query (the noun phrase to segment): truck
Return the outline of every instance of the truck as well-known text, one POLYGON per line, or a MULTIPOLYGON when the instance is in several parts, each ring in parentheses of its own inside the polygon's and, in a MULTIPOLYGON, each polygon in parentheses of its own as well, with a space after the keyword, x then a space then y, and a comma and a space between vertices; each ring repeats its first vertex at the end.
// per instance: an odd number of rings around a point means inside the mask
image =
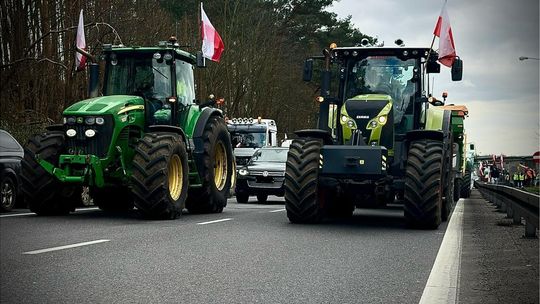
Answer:
POLYGON ((220 213, 226 205, 233 172, 233 154, 230 138, 222 112, 214 107, 215 99, 195 103, 194 69, 206 66, 201 53, 195 55, 181 49, 175 38, 171 37, 168 41, 161 41, 158 45, 145 47, 104 44, 99 59, 104 67, 103 85, 100 95, 99 84, 99 64, 96 59, 89 67, 90 73, 89 88, 90 98, 74 103, 63 111, 63 123, 49 126, 45 131, 32 137, 25 146, 22 174, 22 188, 25 199, 31 211, 41 215, 66 214, 72 211, 80 204, 82 187, 88 187, 94 204, 104 211, 126 211, 136 207, 144 217, 159 219, 174 219, 181 215, 184 207, 191 213, 220 213))
MULTIPOLYGON (((339 47, 334 43, 323 50, 322 56, 314 56, 305 60, 303 71, 303 81, 311 81, 315 72, 320 73, 319 115, 317 129, 296 130, 297 139, 291 143, 286 165, 285 180, 285 206, 289 221, 293 223, 316 223, 328 216, 351 216, 355 208, 372 207, 383 207, 398 200, 402 202, 405 221, 411 227, 426 229, 437 229, 441 222, 449 218, 454 206, 453 150, 456 139, 452 130, 452 111, 441 107, 441 100, 437 103, 430 91, 429 79, 433 73, 440 73, 437 52, 429 47, 381 47, 367 46, 367 39, 357 46, 339 47), (320 64, 314 69, 314 63, 320 64)), ((459 81, 462 77, 462 60, 456 57, 452 66, 452 80, 459 81)))
POLYGON ((227 120, 227 126, 230 133, 236 161, 236 165, 240 167, 246 165, 249 160, 258 149, 262 147, 269 146, 274 147, 278 146, 277 137, 277 125, 274 119, 264 119, 259 117, 257 118, 235 118, 227 120))

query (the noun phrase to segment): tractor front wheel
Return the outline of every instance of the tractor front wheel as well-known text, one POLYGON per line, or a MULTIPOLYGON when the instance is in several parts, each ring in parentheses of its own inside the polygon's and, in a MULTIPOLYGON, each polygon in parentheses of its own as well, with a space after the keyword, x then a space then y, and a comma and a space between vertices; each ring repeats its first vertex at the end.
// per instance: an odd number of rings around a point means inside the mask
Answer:
POLYGON ((291 223, 316 223, 321 221, 324 216, 324 210, 325 200, 329 199, 328 192, 319 187, 319 173, 320 151, 323 143, 317 139, 301 139, 294 140, 290 147, 286 164, 286 168, 284 185, 285 191, 285 205, 288 218, 291 223))
POLYGON ((463 178, 461 186, 460 193, 462 198, 469 198, 471 193, 471 172, 467 170, 464 175, 463 178))
POLYGON ((132 190, 135 206, 146 216, 150 218, 161 219, 174 219, 180 216, 184 207, 187 195, 188 181, 188 167, 187 154, 185 144, 179 135, 172 133, 163 133, 148 133, 140 140, 135 149, 135 155, 133 159, 132 190))
POLYGON ((37 157, 57 166, 60 154, 64 149, 64 133, 59 131, 50 131, 33 137, 29 140, 24 149, 25 150, 24 157, 22 161, 22 190, 25 201, 28 205, 29 209, 39 215, 58 215, 67 214, 78 206, 82 204, 82 187, 68 184, 62 183, 54 176, 48 173, 37 161, 37 157))
POLYGON ((429 229, 437 229, 441 222, 442 200, 442 167, 443 155, 442 142, 428 139, 413 141, 410 146, 406 168, 404 213, 406 221, 410 226, 415 227, 429 229))

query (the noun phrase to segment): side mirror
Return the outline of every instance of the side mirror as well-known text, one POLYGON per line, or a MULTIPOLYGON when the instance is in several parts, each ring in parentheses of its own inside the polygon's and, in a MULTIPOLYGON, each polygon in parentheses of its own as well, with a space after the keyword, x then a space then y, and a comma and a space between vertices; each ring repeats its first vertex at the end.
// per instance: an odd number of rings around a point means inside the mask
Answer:
POLYGON ((462 80, 463 64, 462 60, 458 57, 457 57, 454 62, 451 68, 451 71, 452 81, 460 81, 462 80))
POLYGON ((305 60, 303 71, 303 81, 308 82, 312 80, 313 68, 313 59, 309 59, 305 60))
POLYGON ((197 61, 197 67, 200 68, 206 68, 206 60, 203 56, 202 52, 200 51, 198 52, 197 53, 196 59, 197 61))

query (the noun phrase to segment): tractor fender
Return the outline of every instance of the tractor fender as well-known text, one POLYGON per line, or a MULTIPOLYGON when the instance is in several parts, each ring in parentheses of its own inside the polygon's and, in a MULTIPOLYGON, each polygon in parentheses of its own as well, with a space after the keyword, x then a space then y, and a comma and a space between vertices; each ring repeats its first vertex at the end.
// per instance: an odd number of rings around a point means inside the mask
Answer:
POLYGON ((411 142, 416 140, 425 139, 437 140, 438 141, 444 142, 445 135, 443 131, 437 130, 413 130, 406 133, 405 147, 405 151, 409 151, 410 145, 411 142))
MULTIPOLYGON (((203 108, 202 112, 199 117, 196 124, 193 135, 194 143, 196 138, 200 138, 203 134, 207 122, 211 116, 218 116, 223 117, 223 116, 220 110, 214 108, 206 107, 204 108, 203 108)), ((197 149, 197 143, 196 145, 195 143, 196 147, 197 149)))
POLYGON ((148 127, 149 131, 152 132, 169 132, 179 134, 186 145, 188 144, 187 142, 187 138, 182 128, 176 126, 166 125, 153 125, 148 127))
POLYGON ((331 135, 328 131, 319 129, 306 129, 302 130, 299 130, 294 132, 298 137, 307 138, 313 138, 322 139, 324 145, 331 145, 333 144, 333 140, 331 135))

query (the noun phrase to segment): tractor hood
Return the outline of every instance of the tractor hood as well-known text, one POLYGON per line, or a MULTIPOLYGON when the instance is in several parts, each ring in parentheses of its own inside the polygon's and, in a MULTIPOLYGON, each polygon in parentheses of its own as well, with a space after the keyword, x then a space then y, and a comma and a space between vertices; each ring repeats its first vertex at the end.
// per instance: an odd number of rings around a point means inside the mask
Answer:
POLYGON ((113 114, 117 114, 120 110, 129 106, 143 106, 144 102, 143 98, 138 96, 124 95, 114 95, 110 96, 104 96, 83 100, 76 103, 64 110, 63 115, 74 115, 87 114, 94 115, 113 114))

